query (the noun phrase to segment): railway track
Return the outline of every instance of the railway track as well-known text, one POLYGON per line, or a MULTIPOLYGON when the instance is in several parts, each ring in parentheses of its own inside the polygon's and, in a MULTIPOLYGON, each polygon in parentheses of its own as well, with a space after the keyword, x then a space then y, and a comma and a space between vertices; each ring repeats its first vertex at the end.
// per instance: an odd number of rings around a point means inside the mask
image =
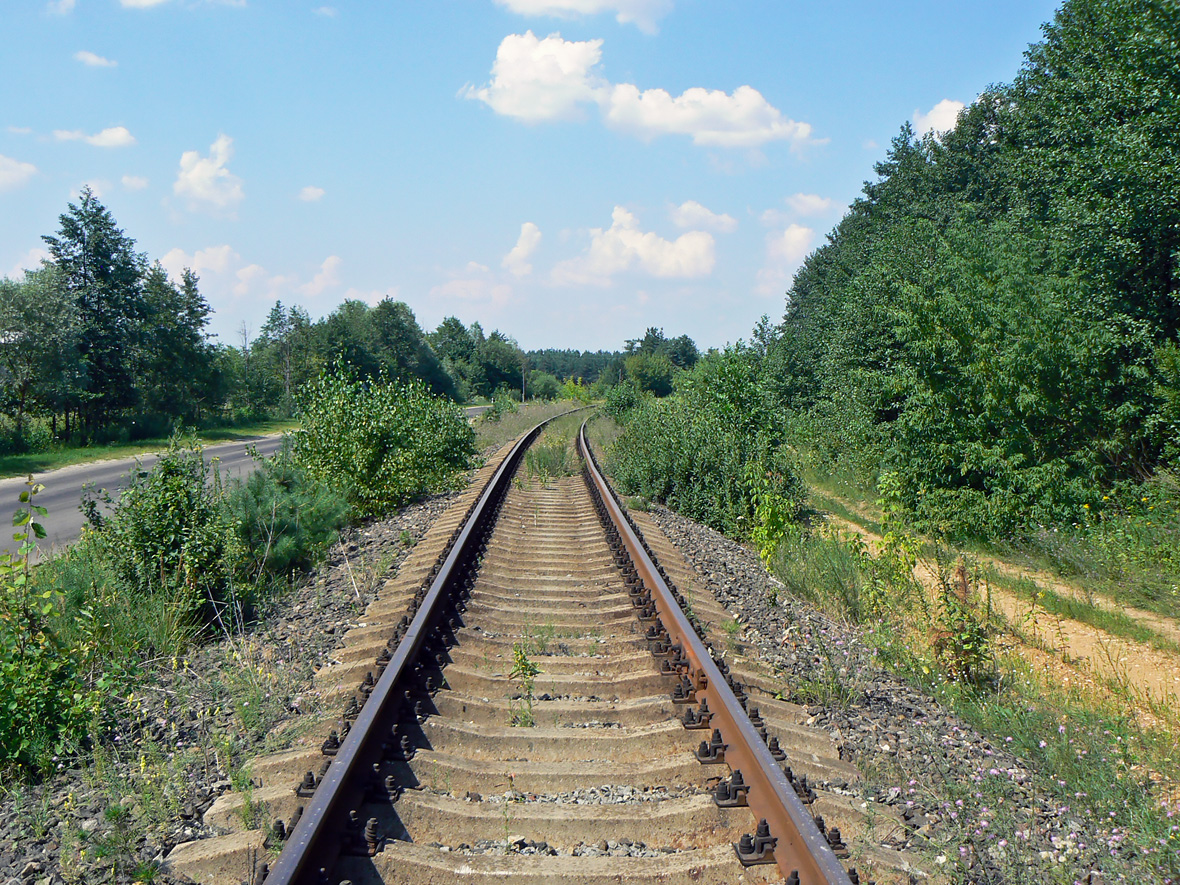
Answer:
POLYGON ((510 877, 517 882, 798 882, 803 883, 906 882, 919 875, 907 855, 878 848, 883 833, 900 825, 888 811, 851 800, 845 788, 860 777, 824 732, 805 726, 806 713, 781 699, 773 675, 729 653, 719 626, 728 618, 655 525, 622 509, 588 452, 583 428, 576 443, 583 474, 542 481, 523 475, 524 452, 542 430, 540 426, 492 459, 466 493, 434 526, 365 615, 347 634, 335 664, 316 676, 321 689, 342 711, 338 718, 319 723, 293 750, 254 760, 250 791, 223 795, 205 817, 228 835, 179 846, 168 859, 173 872, 202 882, 329 883, 492 881, 510 877))

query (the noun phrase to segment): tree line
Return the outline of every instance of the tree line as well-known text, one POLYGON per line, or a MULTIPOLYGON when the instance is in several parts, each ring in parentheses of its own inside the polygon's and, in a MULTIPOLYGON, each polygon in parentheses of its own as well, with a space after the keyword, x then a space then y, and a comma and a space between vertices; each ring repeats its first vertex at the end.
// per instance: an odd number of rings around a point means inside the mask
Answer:
POLYGON ((422 381, 432 393, 462 402, 506 392, 514 397, 554 398, 562 393, 561 380, 578 377, 591 384, 618 353, 547 350, 525 353, 509 335, 447 316, 435 331, 423 331, 408 305, 387 298, 374 306, 350 299, 317 321, 301 307, 276 303, 255 336, 244 324, 235 343, 217 342, 207 331, 212 311, 191 268, 184 270, 178 283, 137 247, 88 187, 60 218, 59 231, 44 238, 51 257, 19 279, 0 279, 0 454, 43 449, 56 442, 77 444, 165 435, 179 422, 190 426, 294 415, 298 393, 325 370, 344 363, 360 380, 422 381))
POLYGON ((765 376, 797 434, 821 457, 872 485, 881 473, 896 473, 905 505, 919 518, 957 534, 997 535, 1076 521, 1114 487, 1146 481, 1180 457, 1180 161, 1180 6, 1139 0, 1067 0, 1011 84, 991 87, 961 114, 952 131, 918 137, 905 125, 859 198, 820 248, 808 257, 789 289, 783 322, 770 333, 765 376))

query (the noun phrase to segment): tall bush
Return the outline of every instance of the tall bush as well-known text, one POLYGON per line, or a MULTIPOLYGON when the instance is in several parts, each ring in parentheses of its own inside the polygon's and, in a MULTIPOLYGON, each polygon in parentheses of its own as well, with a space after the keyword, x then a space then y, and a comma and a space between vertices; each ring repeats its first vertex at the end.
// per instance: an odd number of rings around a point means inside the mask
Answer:
POLYGON ((310 478, 343 495, 359 518, 383 515, 419 495, 451 487, 475 455, 474 434, 462 411, 451 402, 431 395, 421 383, 361 382, 339 365, 335 371, 324 373, 306 389, 301 405, 302 429, 294 435, 294 458, 310 478))
POLYGON ((789 520, 796 515, 804 493, 781 437, 782 424, 760 380, 760 358, 748 348, 738 347, 700 361, 692 371, 679 376, 677 393, 664 400, 643 400, 629 409, 623 432, 610 451, 610 467, 622 491, 660 501, 690 517, 737 537, 754 538, 767 553, 773 549, 789 520))

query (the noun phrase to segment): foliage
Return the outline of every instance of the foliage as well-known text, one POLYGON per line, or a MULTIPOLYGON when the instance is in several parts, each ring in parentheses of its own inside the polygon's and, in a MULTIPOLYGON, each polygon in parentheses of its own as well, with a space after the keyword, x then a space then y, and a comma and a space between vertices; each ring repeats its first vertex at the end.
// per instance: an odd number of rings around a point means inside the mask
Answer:
POLYGON ((260 460, 255 470, 243 481, 234 485, 228 492, 226 501, 237 538, 238 559, 235 564, 238 573, 244 580, 257 581, 265 577, 291 577, 294 573, 310 569, 322 556, 346 521, 347 506, 343 497, 330 489, 309 483, 304 471, 294 460, 288 439, 273 457, 260 460))
POLYGON ((357 519, 382 515, 422 494, 452 487, 475 453, 474 434, 462 411, 448 401, 432 396, 420 382, 400 383, 388 380, 363 382, 339 364, 334 372, 324 372, 302 392, 300 407, 302 429, 294 435, 294 459, 310 480, 334 490, 347 501, 357 519))
POLYGON ((545 372, 535 370, 530 373, 527 390, 530 397, 536 399, 551 401, 559 398, 563 392, 562 383, 553 375, 545 372))
POLYGON ((744 539, 757 535, 768 545, 797 514, 803 491, 781 436, 781 425, 762 381, 763 363, 754 351, 738 346, 701 360, 693 370, 682 375, 675 395, 664 400, 645 401, 632 408, 609 455, 611 471, 623 492, 659 501, 699 521, 744 539))
POLYGON ((623 423, 628 419, 632 412, 645 402, 646 398, 636 382, 628 380, 613 386, 608 389, 603 411, 621 423, 623 423))
POLYGON ((498 423, 505 414, 516 414, 519 410, 518 404, 505 389, 497 390, 492 399, 491 406, 481 415, 484 421, 490 423, 498 423))
POLYGON ((176 436, 151 470, 133 469, 129 485, 123 490, 110 518, 101 524, 98 539, 123 589, 133 594, 154 595, 162 592, 200 627, 224 622, 224 608, 237 602, 233 574, 235 530, 223 505, 220 477, 207 466, 199 444, 176 436))
POLYGON ((56 624, 61 615, 59 593, 33 586, 30 556, 36 548, 36 542, 47 534, 37 519, 47 511, 35 503, 35 495, 43 488, 30 478, 20 496, 21 505, 13 517, 15 551, 0 551, 0 772, 48 769, 55 755, 75 748, 79 734, 97 706, 97 695, 80 681, 77 668, 84 665, 87 649, 71 649, 62 643, 56 624))
POLYGON ((1144 479, 1177 457, 1176 341, 1180 335, 1180 215, 1173 132, 1180 123, 1180 73, 1174 63, 1180 24, 1176 6, 1135 1, 1067 0, 1013 84, 989 90, 961 115, 953 131, 917 140, 908 124, 894 141, 877 174, 823 246, 808 257, 792 283, 784 322, 766 340, 772 387, 801 441, 832 468, 853 471, 867 489, 882 471, 898 474, 901 499, 924 529, 955 537, 1003 537, 1077 523, 1114 484, 1144 479))
POLYGON ((540 669, 528 656, 529 642, 522 640, 513 643, 513 666, 507 678, 517 687, 517 697, 513 700, 519 700, 519 704, 512 704, 511 725, 521 727, 532 727, 536 724, 533 709, 535 679, 540 673, 540 669))

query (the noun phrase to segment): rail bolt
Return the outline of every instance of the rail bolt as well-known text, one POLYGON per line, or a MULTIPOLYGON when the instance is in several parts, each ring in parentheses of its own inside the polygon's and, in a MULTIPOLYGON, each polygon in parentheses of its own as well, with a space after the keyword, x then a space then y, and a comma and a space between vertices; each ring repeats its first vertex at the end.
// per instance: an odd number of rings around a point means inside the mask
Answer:
POLYGON ((722 764, 725 760, 725 752, 727 745, 723 740, 719 730, 714 728, 711 738, 708 742, 702 741, 696 753, 697 760, 704 764, 722 764))
MULTIPOLYGON (((739 842, 734 847, 740 862, 744 865, 763 864, 774 863, 774 848, 778 839, 770 834, 767 819, 760 819, 755 835, 744 834, 739 842)), ((799 882, 796 873, 794 881, 799 882)))

